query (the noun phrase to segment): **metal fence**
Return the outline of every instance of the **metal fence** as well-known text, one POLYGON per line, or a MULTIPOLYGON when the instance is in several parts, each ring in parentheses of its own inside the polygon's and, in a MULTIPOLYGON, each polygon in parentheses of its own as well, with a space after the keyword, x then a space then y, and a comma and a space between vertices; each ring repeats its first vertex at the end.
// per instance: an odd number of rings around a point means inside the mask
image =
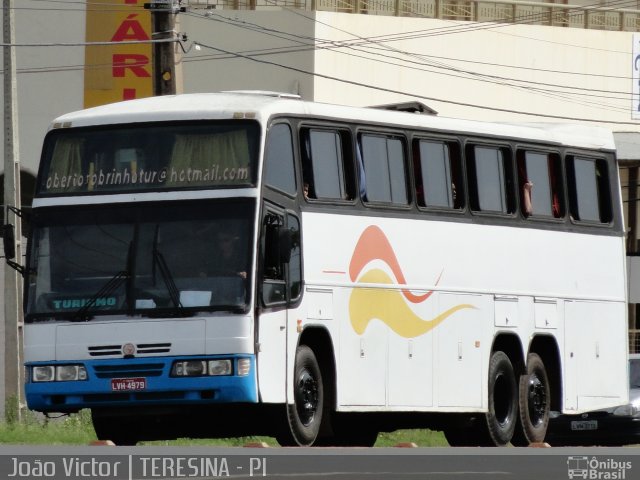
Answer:
POLYGON ((188 4, 194 8, 243 10, 248 9, 293 8, 300 9, 376 15, 418 17, 480 22, 490 22, 554 26, 619 31, 640 31, 640 10, 620 9, 605 6, 599 7, 520 1, 500 0, 488 2, 483 1, 431 0, 189 0, 188 4))
POLYGON ((629 353, 640 353, 640 329, 629 329, 629 353))

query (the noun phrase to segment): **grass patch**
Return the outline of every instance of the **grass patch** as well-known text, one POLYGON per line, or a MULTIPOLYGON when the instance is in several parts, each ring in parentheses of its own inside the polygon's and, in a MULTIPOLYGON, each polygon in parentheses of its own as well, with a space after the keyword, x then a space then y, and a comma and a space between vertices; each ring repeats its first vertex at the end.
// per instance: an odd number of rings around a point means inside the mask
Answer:
MULTIPOLYGON (((58 418, 47 418, 29 411, 24 412, 20 420, 13 409, 7 408, 7 414, 4 422, 0 422, 0 444, 13 445, 88 445, 93 441, 97 440, 91 421, 90 410, 84 410, 76 414, 65 415, 58 418)), ((375 447, 392 447, 400 443, 414 443, 420 447, 439 447, 448 445, 442 433, 424 429, 400 430, 393 432, 379 434, 375 447)), ((263 442, 272 447, 277 447, 278 443, 273 437, 250 436, 246 437, 215 439, 194 439, 184 438, 166 441, 159 441, 139 442, 139 446, 202 446, 241 447, 249 443, 263 442)))
POLYGON ((87 445, 96 439, 89 411, 82 411, 77 414, 55 418, 48 418, 40 416, 32 412, 26 411, 21 420, 8 418, 5 422, 0 423, 0 444, 9 444, 18 445, 22 444, 35 445, 87 445))

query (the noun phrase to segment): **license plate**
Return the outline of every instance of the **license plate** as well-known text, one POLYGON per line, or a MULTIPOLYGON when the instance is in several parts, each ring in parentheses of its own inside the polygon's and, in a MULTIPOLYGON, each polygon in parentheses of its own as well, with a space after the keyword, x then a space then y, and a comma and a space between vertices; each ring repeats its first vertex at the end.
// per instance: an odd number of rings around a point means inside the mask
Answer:
POLYGON ((587 420, 583 421, 571 421, 571 430, 575 431, 596 430, 598 429, 598 424, 597 420, 587 420))
POLYGON ((146 382, 146 378, 142 377, 138 377, 136 378, 117 378, 111 380, 111 387, 112 391, 132 391, 145 390, 147 386, 146 382))

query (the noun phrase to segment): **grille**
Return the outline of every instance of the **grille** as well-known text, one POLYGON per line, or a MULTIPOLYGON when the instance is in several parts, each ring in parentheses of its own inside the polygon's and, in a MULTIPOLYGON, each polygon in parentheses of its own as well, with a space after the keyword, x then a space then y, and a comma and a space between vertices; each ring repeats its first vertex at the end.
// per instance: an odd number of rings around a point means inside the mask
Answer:
POLYGON ((145 393, 134 393, 124 394, 120 393, 116 394, 89 394, 83 396, 84 401, 92 403, 105 402, 128 402, 134 400, 146 401, 159 400, 181 400, 185 398, 184 392, 147 392, 145 393))
POLYGON ((104 379, 113 378, 155 377, 159 376, 163 373, 164 363, 147 363, 145 364, 117 365, 97 365, 93 367, 96 377, 104 379))
MULTIPOLYGON (((140 344, 136 345, 136 355, 154 354, 165 353, 169 353, 171 348, 171 343, 149 343, 147 344, 140 344)), ((94 357, 105 356, 121 356, 123 345, 102 345, 98 346, 89 346, 88 349, 89 355, 94 357)))

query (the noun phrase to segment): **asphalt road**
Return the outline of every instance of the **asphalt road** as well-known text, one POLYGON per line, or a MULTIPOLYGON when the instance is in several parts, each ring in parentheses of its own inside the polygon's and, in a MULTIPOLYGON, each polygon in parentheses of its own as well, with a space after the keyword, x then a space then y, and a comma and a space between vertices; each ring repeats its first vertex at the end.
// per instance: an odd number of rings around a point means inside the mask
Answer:
POLYGON ((17 447, 0 447, 0 478, 46 478, 66 480, 95 479, 121 480, 148 479, 170 480, 186 478, 206 479, 223 478, 245 479, 266 478, 276 480, 321 480, 334 479, 338 480, 497 479, 552 480, 569 478, 628 479, 640 479, 640 449, 634 448, 409 448, 338 449, 330 448, 273 448, 83 447, 17 447))

